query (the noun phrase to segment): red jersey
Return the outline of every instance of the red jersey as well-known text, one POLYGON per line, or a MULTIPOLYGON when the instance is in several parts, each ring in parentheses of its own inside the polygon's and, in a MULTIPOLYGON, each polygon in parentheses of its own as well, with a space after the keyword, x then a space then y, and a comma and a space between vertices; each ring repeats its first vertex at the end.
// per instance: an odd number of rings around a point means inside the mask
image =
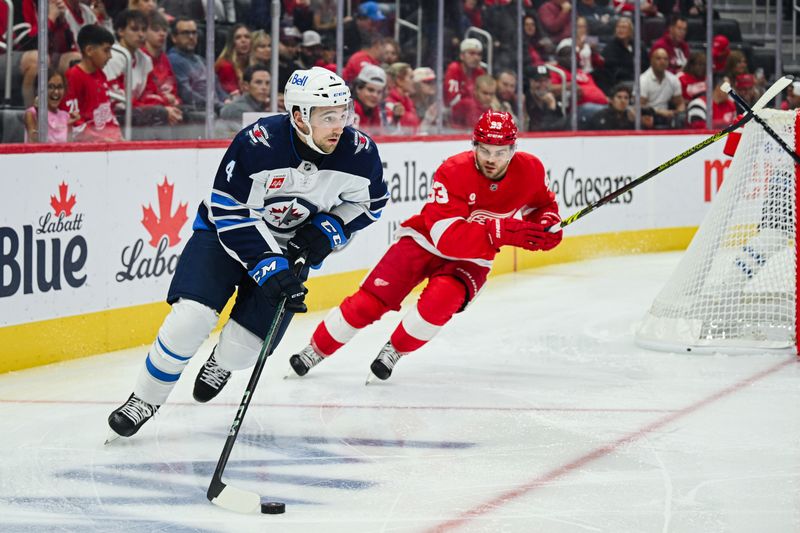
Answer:
POLYGON ((374 58, 365 51, 361 50, 353 54, 347 62, 342 71, 342 77, 347 83, 351 83, 358 75, 363 67, 368 64, 380 66, 380 62, 374 58))
POLYGON ((706 85, 705 78, 698 78, 687 72, 682 71, 677 74, 677 76, 681 84, 683 97, 687 102, 706 93, 706 85))
POLYGON ((240 81, 236 72, 235 66, 229 61, 225 59, 219 59, 215 66, 215 71, 220 84, 225 91, 230 94, 239 93, 240 89, 240 81))
MULTIPOLYGON (((591 75, 586 73, 580 69, 576 69, 576 85, 580 90, 577 102, 578 106, 587 103, 608 104, 608 98, 597 85, 591 75)), ((557 65, 554 66, 565 74, 565 89, 568 89, 571 79, 571 72, 557 65)), ((550 71, 550 77, 551 83, 559 86, 562 82, 562 78, 554 72, 550 71)))
POLYGON ((160 94, 164 96, 166 102, 167 100, 166 96, 169 92, 175 99, 175 105, 180 104, 181 100, 177 92, 177 81, 166 53, 163 52, 157 57, 152 56, 146 46, 140 49, 151 58, 153 69, 150 73, 157 89, 160 94))
POLYGON ((410 236, 427 251, 442 258, 466 260, 488 267, 498 251, 490 242, 485 223, 488 218, 502 219, 512 217, 518 212, 525 216, 542 208, 558 213, 554 195, 545 185, 545 170, 540 160, 531 154, 520 152, 516 153, 509 164, 506 175, 500 181, 492 181, 481 174, 476 167, 474 152, 468 151, 449 158, 435 172, 427 202, 420 213, 403 222, 397 236, 410 236))
POLYGON ((672 40, 669 34, 669 30, 667 30, 664 35, 652 44, 651 51, 660 48, 665 49, 669 57, 669 65, 668 70, 674 74, 676 74, 681 71, 688 61, 690 50, 687 42, 685 41, 678 43, 672 40))
POLYGON ((444 76, 444 100, 446 106, 451 106, 461 98, 473 97, 476 78, 486 73, 482 67, 478 67, 468 74, 460 61, 454 61, 448 66, 444 76))
POLYGON ((354 122, 353 126, 374 136, 382 133, 382 128, 383 124, 379 105, 369 110, 366 110, 360 101, 356 99, 353 100, 354 108, 354 122))
POLYGON ((387 123, 390 125, 395 125, 399 123, 399 126, 406 128, 412 133, 415 132, 420 123, 420 120, 417 114, 415 104, 409 95, 403 95, 396 88, 392 88, 389 92, 384 104, 387 110, 387 123), (404 107, 405 111, 398 121, 395 120, 392 110, 396 104, 400 104, 404 107))
POLYGON ((106 142, 122 140, 122 136, 119 125, 112 111, 108 91, 108 81, 102 70, 98 70, 91 74, 84 71, 79 64, 68 69, 65 74, 67 81, 67 91, 60 107, 70 113, 77 111, 80 117, 73 127, 74 140, 78 142, 106 142))

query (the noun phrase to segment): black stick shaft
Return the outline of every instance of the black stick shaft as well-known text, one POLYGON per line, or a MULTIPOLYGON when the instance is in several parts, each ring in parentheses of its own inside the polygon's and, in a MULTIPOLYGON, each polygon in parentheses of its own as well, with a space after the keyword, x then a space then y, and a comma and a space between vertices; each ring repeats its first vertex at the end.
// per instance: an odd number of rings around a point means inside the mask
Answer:
POLYGON ((728 93, 740 107, 748 113, 751 113, 758 124, 762 126, 769 135, 793 158, 796 164, 800 165, 800 156, 790 147, 786 143, 767 123, 766 121, 757 114, 752 112, 751 108, 743 98, 731 89, 728 93))
MULTIPOLYGON (((282 297, 277 305, 275 314, 256 362, 235 418, 230 428, 227 438, 207 492, 207 496, 210 501, 219 495, 224 487, 221 477, 229 458, 248 408, 264 367, 275 341, 277 331, 286 313, 286 297, 282 297)), ((302 270, 304 259, 300 259, 295 267, 296 274, 302 270)))
POLYGON ((566 226, 585 216, 601 206, 608 203, 618 197, 687 158, 727 135, 731 132, 743 125, 755 116, 752 112, 744 116, 724 129, 709 137, 641 176, 622 187, 612 192, 568 217, 563 220, 560 224, 561 229, 566 226))

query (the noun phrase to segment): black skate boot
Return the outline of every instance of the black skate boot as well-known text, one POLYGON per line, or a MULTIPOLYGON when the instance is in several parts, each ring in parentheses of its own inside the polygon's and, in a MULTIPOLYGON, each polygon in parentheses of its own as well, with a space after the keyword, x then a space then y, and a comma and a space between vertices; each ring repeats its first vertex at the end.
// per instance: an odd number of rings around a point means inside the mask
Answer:
POLYGON ((387 342, 381 350, 379 354, 371 364, 370 368, 373 375, 381 380, 386 380, 391 376, 393 368, 399 360, 404 354, 397 352, 391 342, 387 342))
POLYGON ((199 372, 194 383, 193 396, 196 401, 201 403, 205 403, 216 397, 231 377, 231 372, 220 367, 217 363, 214 356, 213 350, 212 353, 199 372))
POLYGON ((106 441, 106 444, 121 436, 124 437, 129 437, 135 434, 145 422, 154 416, 160 406, 150 404, 138 398, 134 393, 129 398, 125 403, 110 414, 108 419, 108 423, 112 431, 106 441))
POLYGON ((324 358, 323 356, 317 353, 310 344, 298 353, 291 356, 289 361, 292 368, 297 375, 301 377, 306 375, 309 370, 321 362, 324 358))

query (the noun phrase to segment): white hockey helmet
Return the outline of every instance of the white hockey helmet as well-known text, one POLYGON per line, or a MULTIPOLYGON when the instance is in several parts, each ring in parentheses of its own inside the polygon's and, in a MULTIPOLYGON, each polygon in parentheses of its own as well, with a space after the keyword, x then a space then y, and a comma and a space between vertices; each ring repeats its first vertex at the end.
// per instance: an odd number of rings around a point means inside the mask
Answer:
POLYGON ((351 115, 352 102, 350 90, 342 78, 330 70, 320 67, 313 67, 308 70, 298 70, 294 71, 287 82, 284 93, 284 99, 285 107, 289 113, 291 122, 298 134, 310 147, 320 153, 325 154, 313 141, 310 120, 311 110, 315 107, 327 107, 345 105, 351 115), (293 110, 296 105, 299 109, 302 117, 309 129, 308 134, 302 132, 294 121, 293 110))

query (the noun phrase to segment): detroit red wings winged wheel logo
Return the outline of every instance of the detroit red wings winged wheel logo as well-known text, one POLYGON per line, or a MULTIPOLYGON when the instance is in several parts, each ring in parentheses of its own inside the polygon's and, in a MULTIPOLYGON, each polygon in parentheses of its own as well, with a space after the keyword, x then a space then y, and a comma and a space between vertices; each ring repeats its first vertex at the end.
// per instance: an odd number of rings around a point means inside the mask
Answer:
POLYGON ((142 206, 143 210, 143 218, 141 222, 151 236, 150 245, 156 248, 161 239, 166 235, 170 247, 177 245, 181 240, 179 234, 181 229, 188 219, 187 212, 187 203, 180 204, 174 214, 169 213, 172 207, 174 185, 168 183, 165 175, 163 183, 157 186, 159 214, 155 213, 150 204, 146 207, 142 206))

